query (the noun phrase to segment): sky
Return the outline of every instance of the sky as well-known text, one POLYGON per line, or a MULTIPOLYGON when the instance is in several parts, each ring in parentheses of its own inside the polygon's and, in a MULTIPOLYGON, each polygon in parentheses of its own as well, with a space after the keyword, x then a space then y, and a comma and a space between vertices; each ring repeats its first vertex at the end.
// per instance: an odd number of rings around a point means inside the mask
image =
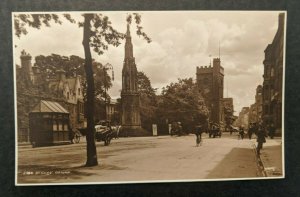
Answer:
MULTIPOLYGON (((211 58, 219 57, 219 47, 220 51, 221 64, 224 69, 224 97, 233 97, 235 115, 239 113, 242 107, 249 106, 255 102, 255 91, 257 86, 263 82, 263 70, 264 50, 272 41, 278 28, 278 11, 148 11, 137 11, 142 17, 142 23, 143 29, 152 40, 150 44, 135 34, 136 29, 134 24, 131 25, 131 31, 134 55, 138 71, 143 71, 149 78, 154 89, 158 87, 157 95, 161 89, 172 82, 176 82, 179 78, 196 77, 196 66, 209 66, 211 58)), ((54 24, 49 27, 43 27, 39 30, 27 28, 28 34, 19 38, 14 35, 14 63, 20 65, 20 54, 23 49, 32 55, 34 64, 34 56, 57 54, 66 56, 75 55, 84 57, 82 42, 83 34, 83 29, 62 19, 62 25, 54 24)), ((120 97, 121 84, 125 39, 119 47, 109 46, 108 50, 100 56, 92 52, 92 57, 97 61, 104 64, 109 63, 113 66, 115 77, 112 88, 108 91, 113 98, 120 97)), ((114 28, 121 32, 126 33, 126 17, 129 12, 101 12, 101 14, 108 16, 114 28)), ((83 21, 82 13, 76 12, 69 13, 78 21, 83 21)))

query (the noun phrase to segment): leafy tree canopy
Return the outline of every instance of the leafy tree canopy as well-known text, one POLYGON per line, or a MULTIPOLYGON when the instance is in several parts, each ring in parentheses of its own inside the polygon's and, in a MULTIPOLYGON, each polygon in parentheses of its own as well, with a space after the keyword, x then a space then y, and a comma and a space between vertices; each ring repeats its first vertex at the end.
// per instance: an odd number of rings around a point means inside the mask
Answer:
POLYGON ((140 110, 142 126, 147 129, 151 128, 152 123, 154 123, 157 116, 156 114, 157 108, 157 103, 156 94, 155 96, 156 89, 152 88, 151 83, 148 77, 142 72, 138 72, 137 75, 137 80, 138 90, 140 94, 140 102, 141 100, 140 110))
POLYGON ((207 118, 208 114, 208 110, 204 104, 204 100, 201 94, 198 90, 197 85, 194 83, 192 78, 187 78, 185 79, 178 79, 178 82, 172 83, 164 88, 163 87, 162 93, 159 104, 159 112, 160 116, 171 121, 181 122, 184 124, 192 125, 197 124, 201 124, 205 122, 207 118))
MULTIPOLYGON (((35 62, 34 66, 38 68, 43 76, 47 79, 55 78, 57 70, 64 70, 67 77, 73 77, 78 75, 82 76, 82 81, 84 97, 86 94, 86 77, 84 69, 84 65, 85 61, 84 59, 78 56, 73 55, 69 57, 65 56, 61 56, 57 54, 51 54, 53 55, 46 56, 40 55, 35 58, 35 62)), ((98 62, 93 61, 94 82, 95 84, 95 97, 100 98, 105 98, 104 92, 104 88, 108 89, 112 86, 111 77, 108 73, 106 67, 102 64, 98 62)))

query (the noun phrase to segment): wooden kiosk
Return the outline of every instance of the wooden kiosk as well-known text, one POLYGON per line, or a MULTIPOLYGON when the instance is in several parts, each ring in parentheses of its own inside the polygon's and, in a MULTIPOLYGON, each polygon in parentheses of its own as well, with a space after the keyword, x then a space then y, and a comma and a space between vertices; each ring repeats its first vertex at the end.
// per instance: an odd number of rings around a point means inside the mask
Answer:
POLYGON ((40 146, 44 146, 57 144, 68 143, 70 142, 69 137, 70 132, 69 119, 69 112, 58 103, 56 102, 41 100, 29 114, 30 141, 33 147, 40 146))

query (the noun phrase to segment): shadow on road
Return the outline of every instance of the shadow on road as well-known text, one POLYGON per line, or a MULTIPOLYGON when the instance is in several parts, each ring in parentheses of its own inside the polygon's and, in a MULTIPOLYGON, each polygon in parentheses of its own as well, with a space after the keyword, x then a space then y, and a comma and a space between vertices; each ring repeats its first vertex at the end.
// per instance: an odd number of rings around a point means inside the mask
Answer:
POLYGON ((223 178, 242 178, 257 177, 260 175, 259 174, 256 163, 255 156, 252 149, 242 148, 233 148, 217 166, 210 172, 206 178, 210 179, 223 178))

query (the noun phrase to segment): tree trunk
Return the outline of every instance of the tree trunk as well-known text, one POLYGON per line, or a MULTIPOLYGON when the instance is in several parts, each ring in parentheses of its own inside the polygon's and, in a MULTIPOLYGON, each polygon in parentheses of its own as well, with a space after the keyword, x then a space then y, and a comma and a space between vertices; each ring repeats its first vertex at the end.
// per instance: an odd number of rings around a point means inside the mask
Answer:
POLYGON ((92 60, 90 48, 90 36, 91 32, 90 27, 90 23, 93 16, 92 14, 84 14, 84 26, 83 41, 82 43, 84 47, 85 57, 85 68, 87 84, 87 97, 86 106, 87 127, 87 132, 86 136, 87 146, 87 157, 86 166, 94 166, 98 165, 97 157, 96 144, 95 146, 94 123, 94 97, 95 91, 94 86, 94 82, 92 66, 92 60))

